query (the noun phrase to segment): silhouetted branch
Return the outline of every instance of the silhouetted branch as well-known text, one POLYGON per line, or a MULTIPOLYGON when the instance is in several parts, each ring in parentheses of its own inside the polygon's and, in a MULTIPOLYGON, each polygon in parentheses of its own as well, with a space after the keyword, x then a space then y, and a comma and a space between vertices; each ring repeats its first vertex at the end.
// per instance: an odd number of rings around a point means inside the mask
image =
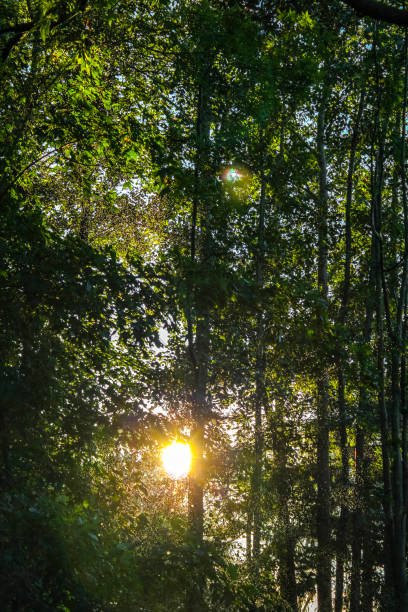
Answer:
POLYGON ((403 9, 397 8, 375 0, 344 0, 345 3, 356 11, 360 15, 369 17, 392 24, 406 26, 408 25, 408 11, 403 9))

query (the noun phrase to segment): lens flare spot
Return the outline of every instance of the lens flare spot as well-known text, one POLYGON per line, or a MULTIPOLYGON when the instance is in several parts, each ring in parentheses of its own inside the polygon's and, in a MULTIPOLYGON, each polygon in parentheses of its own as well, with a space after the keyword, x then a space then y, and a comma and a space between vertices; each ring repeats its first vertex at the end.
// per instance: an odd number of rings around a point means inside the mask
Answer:
POLYGON ((187 476, 191 466, 191 459, 192 459, 190 446, 187 443, 175 441, 161 450, 161 457, 163 466, 167 474, 171 477, 175 479, 181 478, 187 476))
POLYGON ((227 170, 225 178, 227 182, 233 183, 237 182, 242 179, 242 174, 235 168, 231 168, 227 170))

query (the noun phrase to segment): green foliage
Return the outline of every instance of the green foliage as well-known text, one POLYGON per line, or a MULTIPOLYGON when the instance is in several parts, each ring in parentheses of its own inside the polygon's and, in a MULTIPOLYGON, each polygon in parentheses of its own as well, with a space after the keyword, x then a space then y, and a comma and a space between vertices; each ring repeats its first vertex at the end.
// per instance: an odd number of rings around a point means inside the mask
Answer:
POLYGON ((361 518, 364 575, 371 590, 369 607, 391 610, 398 595, 388 592, 385 529, 389 529, 388 504, 395 513, 399 466, 406 477, 406 244, 404 40, 398 29, 358 19, 342 2, 236 2, 144 0, 4 1, 0 21, 0 342, 0 573, 0 599, 5 610, 184 611, 189 594, 201 584, 203 607, 213 611, 293 610, 289 573, 294 578, 299 607, 313 601, 319 552, 316 548, 316 447, 321 431, 318 399, 322 372, 329 377, 328 429, 333 541, 327 554, 333 558, 342 537, 341 512, 349 512, 342 552, 347 581, 353 559, 351 522, 361 518), (205 537, 199 546, 189 532, 188 482, 171 483, 159 466, 159 447, 177 434, 187 439, 198 423, 192 408, 205 369, 205 409, 198 420, 204 429, 205 537), (324 139, 328 182, 327 244, 328 298, 323 294, 317 264, 321 260, 322 166, 316 146, 317 114, 323 102, 327 111, 324 139), (352 136, 361 99, 363 105, 350 180, 352 136), (257 526, 261 534, 262 554, 252 559, 250 541, 257 526), (253 415, 261 398, 261 446, 253 415), (239 170, 240 180, 227 180, 231 167, 239 170), (364 434, 362 457, 356 451, 361 430, 364 434), (344 407, 341 403, 340 369, 344 384, 344 407), (254 491, 259 498, 259 517, 255 512, 254 491), (388 463, 394 476, 387 482, 388 463))

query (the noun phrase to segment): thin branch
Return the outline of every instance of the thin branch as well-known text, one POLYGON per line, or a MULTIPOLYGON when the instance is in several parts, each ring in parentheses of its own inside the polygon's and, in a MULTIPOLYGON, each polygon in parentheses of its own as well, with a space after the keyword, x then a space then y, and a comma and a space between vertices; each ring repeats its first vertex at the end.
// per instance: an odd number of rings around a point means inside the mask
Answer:
POLYGON ((7 192, 27 171, 35 165, 44 160, 55 154, 61 152, 65 148, 75 143, 73 142, 69 142, 59 148, 54 149, 46 152, 40 156, 35 159, 23 168, 14 178, 11 182, 6 185, 6 186, 0 194, 0 201, 7 192))

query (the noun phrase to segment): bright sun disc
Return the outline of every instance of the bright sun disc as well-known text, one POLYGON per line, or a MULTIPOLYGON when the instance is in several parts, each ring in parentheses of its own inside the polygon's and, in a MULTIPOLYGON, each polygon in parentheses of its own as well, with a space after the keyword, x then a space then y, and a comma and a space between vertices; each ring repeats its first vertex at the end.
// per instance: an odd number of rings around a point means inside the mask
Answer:
POLYGON ((162 463, 165 470, 169 476, 175 479, 185 477, 189 472, 191 464, 191 451, 189 445, 186 443, 174 441, 169 445, 164 448, 161 452, 162 463))

